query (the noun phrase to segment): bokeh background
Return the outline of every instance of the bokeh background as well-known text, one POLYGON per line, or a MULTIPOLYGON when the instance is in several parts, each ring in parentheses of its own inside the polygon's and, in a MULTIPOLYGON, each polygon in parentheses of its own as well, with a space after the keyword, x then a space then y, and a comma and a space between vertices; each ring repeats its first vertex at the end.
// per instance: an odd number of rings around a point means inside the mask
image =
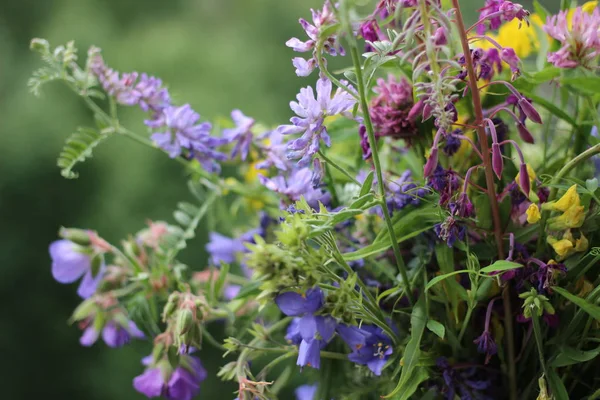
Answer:
MULTIPOLYGON (((188 102, 207 120, 227 115, 235 107, 267 124, 283 123, 290 115, 288 104, 300 88, 312 80, 297 79, 290 61, 294 53, 283 45, 289 37, 305 35, 296 21, 300 17, 310 18, 309 8, 319 6, 319 0, 1 0, 0 5, 0 374, 1 399, 41 399, 50 398, 100 400, 142 399, 131 387, 132 378, 143 371, 139 360, 150 352, 150 344, 139 343, 117 350, 107 349, 101 342, 92 348, 79 347, 79 330, 66 322, 79 300, 73 287, 65 287, 52 280, 47 249, 61 225, 92 228, 114 243, 143 227, 147 218, 169 220, 175 203, 189 197, 180 167, 158 152, 132 144, 124 138, 114 138, 98 147, 92 159, 79 167, 80 179, 64 180, 55 164, 64 139, 78 126, 91 124, 89 113, 77 98, 59 84, 46 86, 41 100, 29 94, 26 84, 30 73, 41 64, 36 54, 30 53, 28 47, 31 37, 46 37, 53 46, 75 39, 82 56, 92 43, 104 49, 104 56, 110 66, 123 71, 144 71, 163 78, 178 104, 188 102)), ((210 375, 202 388, 204 399, 230 399, 233 390, 215 378, 221 355, 207 347, 201 356, 210 375)), ((204 265, 206 232, 200 231, 183 255, 196 266, 204 265)), ((122 113, 125 126, 141 128, 142 113, 125 109, 122 113)), ((483 1, 462 0, 471 21, 483 1)))

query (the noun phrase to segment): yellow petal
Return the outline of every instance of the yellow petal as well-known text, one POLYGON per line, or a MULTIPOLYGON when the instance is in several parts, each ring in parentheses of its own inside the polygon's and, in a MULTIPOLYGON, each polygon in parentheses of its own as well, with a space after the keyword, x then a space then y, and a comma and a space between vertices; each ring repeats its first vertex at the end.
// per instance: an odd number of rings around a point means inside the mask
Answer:
POLYGON ((582 10, 590 14, 592 14, 594 10, 598 5, 598 1, 589 1, 582 5, 582 10))
POLYGON ((587 238, 582 233, 579 239, 576 240, 575 245, 575 251, 580 252, 588 251, 587 250, 589 247, 589 242, 587 238))
POLYGON ((547 210, 561 211, 565 211, 574 205, 579 206, 580 202, 580 198, 577 192, 577 185, 572 185, 562 197, 557 201, 542 204, 542 209, 547 210))
POLYGON ((569 254, 573 252, 573 244, 571 241, 564 239, 557 241, 552 244, 551 245, 556 253, 560 258, 566 258, 569 254))
POLYGON ((531 224, 537 223, 541 218, 541 215, 538 206, 532 202, 526 211, 527 217, 527 222, 531 224))

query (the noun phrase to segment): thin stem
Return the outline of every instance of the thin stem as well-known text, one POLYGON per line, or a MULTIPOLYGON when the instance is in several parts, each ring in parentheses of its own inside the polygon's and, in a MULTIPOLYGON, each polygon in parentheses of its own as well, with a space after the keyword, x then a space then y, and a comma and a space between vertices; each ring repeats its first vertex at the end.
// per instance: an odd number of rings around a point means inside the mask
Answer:
POLYGON ((532 320, 534 333, 534 337, 537 345, 538 352, 540 363, 542 367, 545 376, 548 376, 546 365, 544 357, 541 328, 539 322, 539 317, 537 314, 537 310, 532 310, 532 320))
POLYGON ((357 100, 359 99, 356 93, 352 90, 346 85, 344 84, 334 76, 331 73, 327 68, 324 61, 324 58, 322 57, 323 47, 324 44, 322 40, 319 43, 317 50, 317 60, 319 68, 321 72, 338 87, 344 90, 357 100))
MULTIPOLYGON (((350 50, 356 75, 362 111, 371 149, 373 162, 376 172, 378 181, 379 195, 385 200, 385 189, 381 164, 378 153, 377 144, 367 102, 367 97, 362 74, 362 67, 356 45, 352 40, 349 40, 351 48, 350 50)), ((395 258, 404 284, 407 288, 407 297, 411 305, 413 304, 411 283, 408 277, 406 266, 399 248, 398 242, 387 206, 383 204, 382 209, 389 234, 395 258)), ((350 28, 348 34, 352 37, 352 32, 350 28)))
MULTIPOLYGON (((487 137, 483 123, 484 119, 479 90, 477 84, 477 80, 469 47, 467 34, 459 4, 459 0, 451 0, 455 9, 456 22, 460 36, 468 74, 470 88, 475 115, 475 124, 477 128, 478 139, 480 143, 486 180, 487 192, 490 203, 494 227, 494 233, 497 249, 499 259, 504 259, 503 238, 502 227, 494 183, 494 174, 492 166, 487 137)), ((503 290, 502 294, 505 314, 504 319, 507 343, 508 364, 509 391, 511 400, 517 400, 517 386, 515 356, 515 350, 512 315, 512 310, 510 298, 509 285, 507 284, 503 290)))
POLYGON ((360 182, 359 182, 353 177, 342 167, 338 164, 329 158, 328 158, 320 149, 318 153, 322 159, 329 165, 330 165, 336 169, 358 186, 361 186, 360 182))
POLYGON ((464 319, 461 328, 458 338, 458 343, 462 342, 462 340, 471 317, 473 309, 472 305, 469 305, 464 319))

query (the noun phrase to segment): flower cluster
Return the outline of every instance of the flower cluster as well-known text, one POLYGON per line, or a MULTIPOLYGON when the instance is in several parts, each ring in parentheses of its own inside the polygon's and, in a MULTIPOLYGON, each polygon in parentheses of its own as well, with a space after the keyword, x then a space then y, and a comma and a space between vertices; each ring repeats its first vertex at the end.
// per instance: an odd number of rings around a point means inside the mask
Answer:
POLYGON ((548 17, 545 26, 539 15, 550 14, 538 3, 532 16, 522 5, 506 0, 486 0, 473 27, 465 26, 458 0, 380 0, 370 11, 349 1, 327 2, 312 13, 312 23, 299 20, 309 39, 290 38, 286 46, 311 56, 292 60, 299 77, 319 69, 316 85, 303 87, 290 106, 295 115, 287 124, 266 127, 236 108, 219 133, 188 104, 175 105, 161 80, 141 73, 119 73, 106 65, 97 48, 91 47, 85 67, 79 66, 73 42, 53 50, 40 38, 31 43, 49 65, 35 75, 32 86, 37 93, 45 75, 65 82, 88 104, 98 124, 69 139, 58 163, 68 178, 74 165, 88 157, 97 143, 118 134, 161 149, 185 166, 194 200, 178 204, 173 223, 155 222, 118 244, 109 243, 91 230, 60 229, 60 240, 50 244, 51 274, 59 284, 80 281, 77 292, 82 300, 70 319, 82 330, 81 345, 92 346, 100 337, 109 348, 121 347, 136 339, 153 348, 132 388, 149 398, 192 400, 215 374, 202 367, 207 344, 225 351, 229 360, 217 374, 223 380, 236 382, 238 400, 279 398, 292 368, 299 368, 297 400, 376 398, 528 398, 538 388, 543 398, 589 398, 595 377, 598 289, 598 211, 600 207, 597 118, 600 101, 593 93, 598 67, 600 12, 595 1, 548 17), (147 114, 145 135, 132 132, 119 121, 120 106, 137 106, 147 114), (201 230, 208 232, 206 259, 181 260, 186 244, 201 230), (338 72, 328 69, 327 56, 345 56, 341 37, 353 63, 338 72), (221 343, 212 333, 216 323, 230 336, 221 343), (554 85, 561 96, 550 98, 548 88, 554 85), (542 26, 549 37, 536 36, 542 26), (538 50, 537 63, 528 56, 538 50))

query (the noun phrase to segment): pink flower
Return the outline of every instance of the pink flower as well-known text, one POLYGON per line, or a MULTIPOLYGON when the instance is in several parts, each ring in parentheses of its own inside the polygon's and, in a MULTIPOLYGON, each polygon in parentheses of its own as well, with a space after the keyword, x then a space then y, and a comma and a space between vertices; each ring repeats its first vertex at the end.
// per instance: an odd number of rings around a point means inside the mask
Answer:
POLYGON ((600 51, 600 11, 596 7, 590 15, 579 7, 573 12, 572 27, 570 30, 567 18, 567 11, 562 11, 557 15, 549 17, 543 29, 552 37, 561 42, 561 46, 559 50, 548 54, 548 61, 557 67, 562 68, 574 68, 581 65, 585 68, 594 68, 594 62, 600 51))

